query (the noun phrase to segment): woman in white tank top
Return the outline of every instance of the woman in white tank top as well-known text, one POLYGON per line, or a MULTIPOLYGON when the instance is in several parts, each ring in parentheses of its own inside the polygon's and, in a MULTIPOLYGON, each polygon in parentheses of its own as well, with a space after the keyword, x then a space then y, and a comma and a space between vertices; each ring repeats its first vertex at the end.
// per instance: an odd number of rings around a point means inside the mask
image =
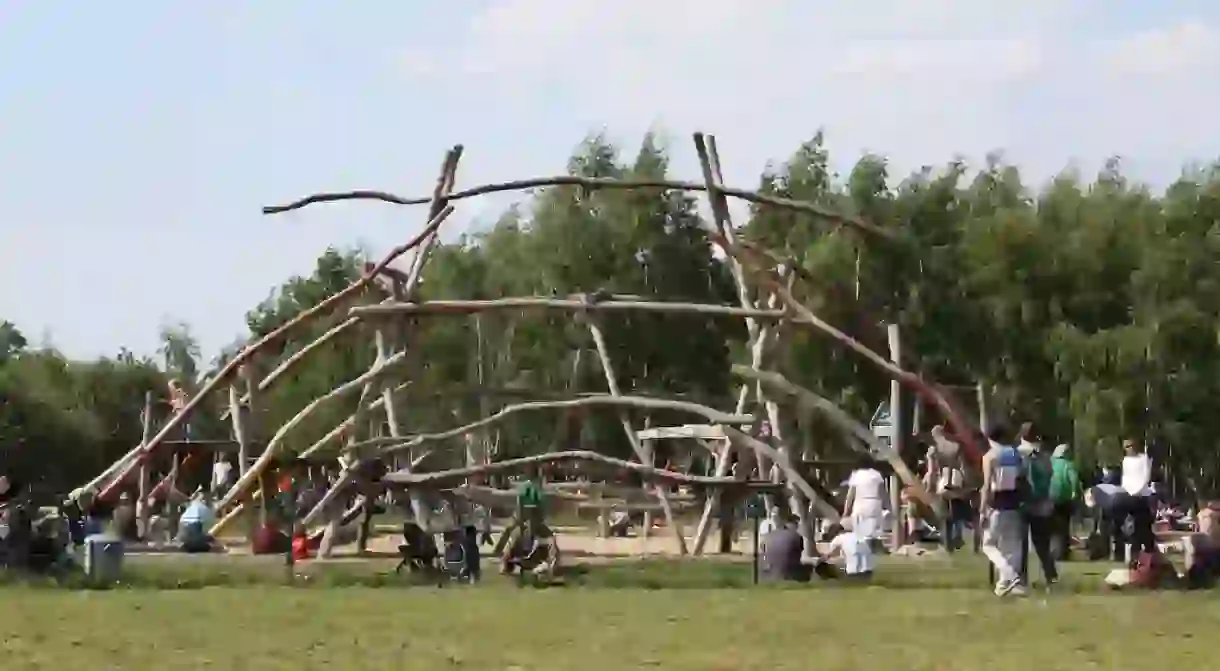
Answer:
POLYGON ((848 490, 845 506, 852 524, 852 529, 858 537, 868 539, 877 538, 881 535, 885 509, 887 504, 887 495, 884 477, 874 468, 869 460, 863 460, 848 478, 848 490))

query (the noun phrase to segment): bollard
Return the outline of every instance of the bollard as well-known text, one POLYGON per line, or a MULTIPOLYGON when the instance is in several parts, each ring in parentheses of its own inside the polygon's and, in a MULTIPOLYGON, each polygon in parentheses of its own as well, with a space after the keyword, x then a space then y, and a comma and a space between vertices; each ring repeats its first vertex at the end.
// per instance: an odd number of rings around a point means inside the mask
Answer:
POLYGON ((121 574, 124 556, 124 545, 122 540, 118 537, 105 534, 95 534, 86 538, 84 544, 84 572, 90 581, 96 583, 109 583, 117 581, 121 574))

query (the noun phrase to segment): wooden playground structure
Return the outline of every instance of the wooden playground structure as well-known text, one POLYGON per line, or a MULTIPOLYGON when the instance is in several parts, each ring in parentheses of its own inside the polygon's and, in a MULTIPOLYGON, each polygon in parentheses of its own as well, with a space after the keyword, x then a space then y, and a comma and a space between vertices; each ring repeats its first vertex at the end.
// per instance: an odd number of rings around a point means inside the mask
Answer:
POLYGON ((643 535, 653 533, 652 515, 660 515, 679 555, 702 555, 725 492, 782 492, 810 548, 814 548, 811 517, 837 521, 841 512, 826 495, 827 488, 801 469, 784 430, 789 413, 820 413, 856 451, 882 457, 909 491, 937 511, 942 502, 928 492, 892 447, 827 399, 795 383, 773 368, 776 345, 795 329, 811 329, 848 348, 893 380, 895 389, 916 394, 923 403, 938 410, 976 463, 980 454, 976 428, 945 391, 825 322, 795 296, 795 285, 813 280, 776 253, 737 238, 727 203, 728 198, 805 213, 854 230, 877 244, 902 244, 898 233, 806 203, 724 186, 714 137, 695 133, 694 142, 702 168, 702 182, 634 181, 566 176, 527 179, 455 191, 455 177, 463 149, 459 144, 447 153, 431 196, 411 199, 375 191, 315 194, 289 204, 264 208, 264 214, 277 214, 329 202, 366 199, 401 205, 428 205, 426 224, 419 234, 367 268, 360 279, 243 349, 154 431, 147 420, 144 441, 72 494, 72 498, 111 496, 138 481, 139 504, 175 486, 175 477, 186 464, 178 459, 159 485, 151 483, 151 456, 183 447, 175 438, 205 397, 227 393, 232 440, 190 442, 197 455, 220 449, 236 452, 237 481, 216 501, 217 520, 209 532, 217 537, 245 511, 258 507, 264 514, 274 489, 271 472, 284 462, 331 465, 339 475, 322 497, 298 522, 322 538, 363 515, 371 517, 376 501, 387 488, 406 498, 415 520, 428 529, 437 496, 495 507, 514 498, 513 491, 485 484, 495 478, 552 464, 580 464, 581 481, 547 483, 546 494, 598 512, 601 528, 608 508, 643 510, 643 535), (413 300, 441 228, 459 201, 482 194, 564 185, 590 189, 654 189, 704 192, 713 214, 705 233, 728 261, 737 292, 736 306, 652 301, 614 294, 508 297, 491 300, 413 300), (587 330, 605 383, 605 392, 574 396, 548 391, 545 399, 510 403, 474 422, 437 432, 419 434, 399 420, 396 412, 408 373, 413 322, 498 311, 548 310, 568 313, 587 330), (750 363, 731 367, 740 385, 733 408, 719 409, 687 399, 646 397, 623 393, 600 324, 627 311, 693 314, 744 319, 749 336, 750 363), (635 460, 627 461, 588 451, 551 452, 520 459, 492 461, 481 433, 522 413, 556 412, 593 407, 617 409, 635 460), (377 357, 370 370, 306 404, 296 415, 278 427, 255 427, 259 397, 323 345, 363 322, 373 334, 377 357), (286 438, 321 407, 347 404, 354 406, 350 416, 298 454, 287 454, 286 438), (332 328, 255 380, 251 361, 278 356, 283 339, 321 318, 336 322, 332 328), (664 439, 710 461, 711 475, 696 475, 655 465, 655 444, 664 439), (692 424, 636 428, 628 412, 637 417, 652 412, 689 415, 692 424), (430 471, 429 454, 466 449, 463 467, 430 471), (677 507, 700 511, 692 534, 686 534, 677 507), (604 481, 607 473, 631 474, 643 487, 628 487, 604 481), (375 436, 368 429, 374 419, 389 433, 375 436), (745 467, 730 473, 734 461, 745 467))

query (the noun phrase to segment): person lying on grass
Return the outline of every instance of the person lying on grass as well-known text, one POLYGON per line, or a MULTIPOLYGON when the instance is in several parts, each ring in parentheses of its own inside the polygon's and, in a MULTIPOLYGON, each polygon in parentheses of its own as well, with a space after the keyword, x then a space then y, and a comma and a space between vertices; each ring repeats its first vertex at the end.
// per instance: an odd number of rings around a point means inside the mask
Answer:
POLYGON ((875 569, 876 559, 871 547, 870 539, 838 524, 833 524, 827 529, 826 537, 830 539, 828 548, 824 557, 826 561, 834 564, 842 576, 851 579, 865 580, 871 577, 875 569))

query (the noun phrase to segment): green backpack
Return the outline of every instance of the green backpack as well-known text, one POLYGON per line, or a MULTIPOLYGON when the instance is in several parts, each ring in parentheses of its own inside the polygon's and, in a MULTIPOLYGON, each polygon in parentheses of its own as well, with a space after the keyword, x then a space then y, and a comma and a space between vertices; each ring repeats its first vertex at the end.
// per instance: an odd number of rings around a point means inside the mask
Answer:
POLYGON ((542 507, 544 494, 541 487, 534 480, 527 480, 522 485, 518 492, 517 499, 519 507, 524 510, 542 507))

